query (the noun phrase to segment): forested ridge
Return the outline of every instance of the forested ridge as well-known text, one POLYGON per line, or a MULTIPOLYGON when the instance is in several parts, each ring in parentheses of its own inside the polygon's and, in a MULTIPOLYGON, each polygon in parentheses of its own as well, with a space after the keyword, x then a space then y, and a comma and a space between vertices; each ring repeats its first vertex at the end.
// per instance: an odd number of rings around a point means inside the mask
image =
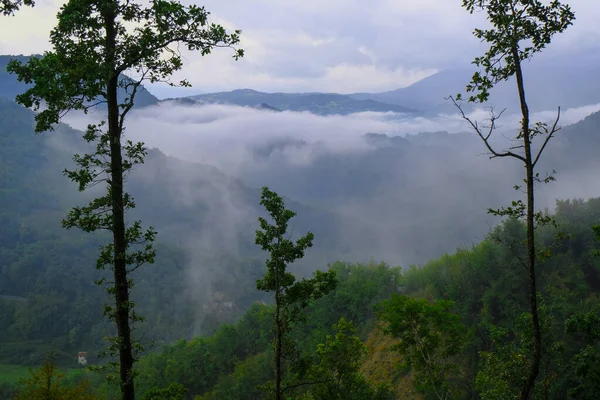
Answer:
MULTIPOLYGON (((175 80, 186 61, 181 49, 208 57, 215 51, 229 52, 233 62, 245 57, 241 32, 211 22, 204 7, 171 1, 70 0, 57 12, 58 25, 50 32, 50 50, 35 56, 0 56, 0 399, 20 400, 241 400, 544 399, 597 399, 600 386, 600 197, 596 197, 600 135, 600 112, 563 127, 561 108, 538 123, 530 107, 527 63, 576 21, 569 4, 531 0, 463 0, 466 12, 484 11, 489 25, 472 33, 490 47, 473 61, 475 68, 463 91, 444 98, 469 133, 419 132, 402 136, 365 131, 342 151, 288 135, 248 142, 221 166, 240 158, 227 174, 212 165, 187 161, 135 140, 144 137, 139 123, 166 112, 207 121, 220 118, 202 111, 243 113, 247 116, 292 115, 299 121, 360 121, 360 113, 381 112, 379 122, 425 117, 410 107, 376 101, 367 94, 288 94, 238 90, 159 102, 143 85, 161 82, 187 87, 189 82, 175 80), (512 128, 500 128, 503 112, 485 106, 506 80, 513 84, 516 111, 512 128), (473 160, 473 149, 483 149, 490 160, 473 160), (64 121, 68 113, 83 129, 78 131, 64 121), (474 108, 488 112, 486 121, 478 122, 474 108), (410 260, 402 266, 380 260, 410 260)), ((9 18, 25 7, 38 7, 30 0, 0 0, 0 18, 9 18)), ((386 92, 373 97, 398 101, 411 90, 386 92)), ((169 141, 186 141, 176 123, 169 127, 169 141)), ((569 91, 569 105, 586 101, 569 91)), ((437 104, 439 99, 417 99, 416 104, 437 104)))
MULTIPOLYGON (((23 135, 23 131, 32 125, 32 114, 9 102, 3 102, 3 126, 9 128, 3 136, 3 160, 15 160, 4 164, 4 183, 4 200, 2 294, 2 359, 4 363, 35 366, 42 362, 48 350, 58 348, 57 362, 64 367, 76 367, 72 355, 83 348, 90 353, 90 362, 99 361, 92 350, 101 348, 102 336, 111 329, 101 316, 102 292, 93 282, 92 268, 99 239, 61 230, 57 223, 73 193, 56 173, 63 160, 44 159, 43 154, 49 149, 41 144, 48 138, 23 135), (51 176, 40 179, 40 171, 47 171, 51 176), (55 163, 53 174, 47 162, 55 163), (51 187, 40 186, 45 182, 52 181, 51 187)), ((454 301, 450 310, 458 315, 470 334, 458 358, 462 365, 461 387, 472 387, 481 358, 478 352, 493 349, 489 331, 493 325, 508 329, 508 337, 518 338, 520 328, 515 322, 526 304, 524 282, 519 278, 522 267, 509 248, 496 239, 502 238, 516 244, 523 238, 523 225, 515 221, 507 221, 492 232, 491 236, 472 248, 465 248, 424 265, 401 269, 379 264, 348 264, 339 262, 331 265, 340 283, 335 291, 314 303, 308 312, 307 323, 295 334, 304 351, 312 354, 341 317, 354 322, 358 336, 369 344, 369 352, 363 366, 365 376, 375 382, 393 385, 399 399, 416 392, 409 372, 400 368, 403 357, 392 348, 393 341, 375 328, 374 307, 394 293, 434 301, 442 299, 454 301)), ((204 315, 198 311, 204 304, 194 303, 183 285, 189 254, 174 243, 159 246, 157 262, 152 268, 141 269, 137 285, 139 310, 148 318, 141 327, 148 341, 157 340, 156 346, 139 363, 139 386, 142 393, 154 386, 165 387, 174 381, 183 384, 191 395, 203 398, 262 398, 256 387, 273 377, 269 366, 270 320, 270 301, 253 288, 254 281, 262 271, 259 256, 246 260, 221 258, 220 263, 241 272, 235 281, 225 282, 210 291, 227 293, 226 301, 235 301, 238 308, 204 315)), ((539 240, 553 249, 553 256, 540 268, 539 277, 555 340, 569 344, 556 360, 552 370, 547 372, 552 379, 552 398, 565 398, 567 391, 587 379, 576 374, 595 373, 572 365, 572 359, 587 342, 580 334, 566 334, 564 322, 581 311, 597 312, 598 270, 600 259, 594 253, 600 246, 591 228, 600 222, 600 200, 560 200, 555 211, 559 228, 545 228, 539 240), (555 232, 573 235, 553 245, 555 232)), ((579 135, 570 147, 576 152, 575 143, 597 141, 597 126, 593 115, 571 129, 579 135)), ((100 398, 108 390, 98 382, 100 398)), ((593 367, 593 359, 582 361, 593 367)))

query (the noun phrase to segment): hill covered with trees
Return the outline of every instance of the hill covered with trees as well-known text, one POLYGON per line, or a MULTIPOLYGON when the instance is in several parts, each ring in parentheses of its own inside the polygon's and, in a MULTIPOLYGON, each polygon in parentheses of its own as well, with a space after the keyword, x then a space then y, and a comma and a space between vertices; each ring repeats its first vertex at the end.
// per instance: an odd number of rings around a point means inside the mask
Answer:
MULTIPOLYGON (((163 0, 142 4, 117 0, 70 1, 60 9, 45 55, 11 59, 0 78, 10 99, 22 87, 15 103, 0 96, 0 392, 2 399, 208 400, 225 399, 318 400, 596 399, 600 387, 600 197, 593 196, 600 167, 595 150, 600 139, 600 114, 596 113, 571 126, 560 127, 561 109, 550 119, 536 122, 529 105, 523 67, 575 21, 575 15, 566 3, 516 0, 463 1, 465 12, 483 11, 491 24, 473 33, 490 47, 480 58, 464 92, 447 97, 472 134, 435 132, 398 136, 373 131, 338 149, 292 137, 242 142, 242 149, 227 145, 223 154, 231 153, 229 175, 214 166, 181 160, 135 139, 150 136, 168 109, 167 140, 197 151, 183 129, 185 112, 206 106, 184 99, 167 106, 146 92, 143 83, 171 82, 185 61, 179 47, 206 55, 219 48, 228 49, 236 61, 244 56, 240 32, 210 22, 204 7, 163 0), (487 104, 491 94, 514 78, 518 108, 511 139, 498 124, 503 111, 490 110, 484 123, 468 111, 487 104), (82 132, 63 123, 67 112, 83 119, 82 132), (495 163, 471 157, 477 143, 495 163), (486 208, 493 225, 485 232, 481 226, 486 208), (376 260, 403 259, 403 266, 376 260)), ((252 116, 294 116, 340 122, 359 111, 405 113, 406 109, 359 95, 262 93, 244 90, 200 97, 208 103, 226 101, 259 109, 234 109, 252 116)), ((33 1, 0 0, 0 15, 8 17, 33 1)), ((232 108, 213 106, 213 114, 187 114, 207 125, 232 108)))

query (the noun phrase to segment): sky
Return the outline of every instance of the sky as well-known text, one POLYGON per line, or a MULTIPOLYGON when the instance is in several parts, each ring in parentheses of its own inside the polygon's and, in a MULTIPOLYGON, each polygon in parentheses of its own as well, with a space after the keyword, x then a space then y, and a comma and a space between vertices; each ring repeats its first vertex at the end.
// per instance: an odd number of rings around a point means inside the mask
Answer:
MULTIPOLYGON (((219 49, 206 57, 185 52, 185 67, 175 78, 187 78, 194 87, 186 90, 153 85, 150 90, 161 98, 175 96, 247 88, 272 92, 335 92, 342 93, 387 91, 407 86, 442 69, 466 65, 485 49, 471 34, 473 28, 485 25, 484 15, 471 15, 461 8, 462 0, 326 0, 206 0, 201 3, 211 14, 211 22, 220 23, 228 29, 242 29, 242 46, 247 56, 236 62, 231 57, 231 49, 219 49)), ((55 23, 53 18, 63 0, 39 0, 35 9, 22 9, 15 17, 2 17, 0 25, 0 54, 23 54, 38 53, 48 49, 48 33, 55 23)), ((571 55, 598 49, 600 33, 600 3, 596 0, 570 0, 577 17, 575 25, 559 36, 543 56, 564 59, 571 55)))

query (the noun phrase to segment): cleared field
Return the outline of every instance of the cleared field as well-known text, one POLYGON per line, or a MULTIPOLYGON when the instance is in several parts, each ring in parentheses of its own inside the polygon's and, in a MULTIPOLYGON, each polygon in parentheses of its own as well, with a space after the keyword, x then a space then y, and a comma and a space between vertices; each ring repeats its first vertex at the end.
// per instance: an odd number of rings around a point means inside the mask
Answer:
POLYGON ((0 384, 7 384, 12 385, 18 383, 19 378, 28 376, 28 367, 19 365, 0 364, 0 384))
MULTIPOLYGON (((29 376, 29 367, 20 365, 4 364, 0 364, 0 385, 6 384, 11 385, 17 384, 20 378, 29 376)), ((66 374, 68 376, 76 372, 81 371, 81 369, 63 368, 59 367, 59 371, 66 374)), ((32 367, 34 371, 40 368, 38 367, 32 367)))

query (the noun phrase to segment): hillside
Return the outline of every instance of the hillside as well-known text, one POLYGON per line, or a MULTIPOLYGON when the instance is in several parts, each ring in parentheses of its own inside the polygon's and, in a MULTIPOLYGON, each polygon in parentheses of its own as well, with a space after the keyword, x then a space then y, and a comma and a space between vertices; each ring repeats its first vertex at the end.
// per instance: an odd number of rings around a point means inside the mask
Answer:
MULTIPOLYGON (((205 399, 240 399, 241 393, 256 396, 253 386, 268 378, 266 333, 239 349, 236 340, 222 338, 229 328, 220 326, 240 320, 240 331, 259 322, 252 315, 264 318, 266 311, 253 303, 269 302, 269 296, 255 290, 255 282, 262 273, 265 255, 252 242, 257 217, 265 212, 258 206, 259 186, 266 183, 286 195, 286 204, 299 214, 292 227, 295 235, 311 230, 316 236, 315 246, 293 270, 300 277, 337 260, 401 259, 404 267, 429 260, 479 241, 487 231, 485 207, 504 204, 515 196, 509 189, 519 176, 519 165, 499 166, 480 155, 482 145, 474 135, 432 131, 403 137, 377 133, 364 134, 362 151, 333 153, 319 147, 320 143, 289 139, 257 144, 252 150, 255 164, 242 169, 237 177, 228 176, 213 166, 167 156, 159 149, 151 149, 144 165, 136 169, 128 179, 128 189, 139 202, 130 218, 139 218, 159 231, 157 263, 137 271, 135 293, 139 311, 148 319, 139 329, 147 342, 156 341, 155 353, 140 364, 152 383, 167 384, 174 379, 205 399), (207 345, 218 359, 197 355, 208 365, 218 365, 203 382, 197 382, 186 356, 204 352, 207 345), (309 164, 293 165, 279 155, 290 151, 310 151, 314 157, 309 164), (162 369, 164 354, 172 354, 182 368, 166 372, 162 369), (218 305, 224 302, 235 306, 225 311, 218 305), (191 341, 167 345, 183 338, 191 341)), ((79 194, 60 172, 69 165, 73 153, 87 150, 78 131, 64 125, 51 134, 33 135, 33 112, 0 98, 0 156, 3 166, 0 177, 0 323, 9 328, 0 332, 0 364, 37 365, 48 350, 58 349, 61 366, 73 366, 72 354, 83 349, 96 355, 111 327, 100 315, 106 293, 92 282, 102 274, 93 267, 98 246, 105 237, 60 229, 60 221, 69 206, 81 203, 96 193, 79 194)), ((504 295, 504 287, 519 288, 520 282, 508 280, 514 271, 502 269, 508 254, 486 242, 472 250, 427 263, 423 269, 408 269, 401 289, 390 276, 398 271, 381 264, 334 264, 343 286, 313 310, 315 318, 297 334, 306 351, 312 351, 342 314, 355 323, 369 353, 361 371, 372 384, 391 383, 399 398, 415 391, 413 377, 391 367, 402 359, 389 347, 395 342, 374 329, 373 306, 397 291, 428 297, 457 300, 457 310, 470 325, 473 311, 489 312, 491 320, 507 325, 525 300, 516 294, 504 295), (475 273, 481 279, 474 294, 465 289, 475 273), (481 270, 462 269, 481 264, 481 270)), ((538 200, 544 206, 563 196, 590 196, 599 187, 594 183, 600 167, 596 152, 600 139, 600 113, 596 113, 573 125, 564 127, 549 148, 541 169, 558 169, 558 184, 540 188, 538 200)), ((560 203, 559 214, 578 238, 557 260, 575 257, 567 276, 551 263, 544 279, 547 294, 563 290, 557 282, 572 279, 579 291, 562 295, 586 298, 599 281, 588 255, 595 246, 587 229, 596 222, 596 201, 580 204, 560 203)), ((559 304, 556 312, 564 319, 575 310, 559 304)), ((142 377, 140 387, 148 389, 152 384, 142 377)), ((516 234, 509 223, 502 228, 516 234)), ((100 361, 92 355, 89 362, 100 361)))
MULTIPOLYGON (((68 208, 89 199, 95 192, 82 195, 60 172, 69 165, 72 154, 86 149, 80 138, 81 133, 63 125, 58 131, 37 136, 33 134, 33 112, 0 98, 0 158, 3 162, 0 174, 0 300, 3 304, 0 319, 7 328, 0 331, 0 356, 5 362, 36 363, 50 345, 67 352, 80 348, 97 349, 107 326, 101 315, 105 293, 92 283, 100 274, 94 267, 98 246, 104 235, 89 235, 76 230, 66 231, 59 225, 68 208)), ((214 325, 202 322, 208 317, 202 306, 216 292, 225 292, 229 301, 234 301, 239 307, 234 315, 208 315, 229 321, 261 296, 250 290, 262 268, 258 257, 265 257, 253 244, 253 232, 257 225, 259 192, 209 166, 184 162, 166 156, 157 150, 152 150, 143 166, 129 178, 128 187, 140 205, 131 215, 142 219, 145 225, 154 225, 159 232, 159 254, 156 265, 140 270, 137 287, 140 310, 147 315, 146 334, 160 343, 214 329, 214 325), (151 289, 160 281, 160 290, 151 289)), ((302 215, 295 227, 300 231, 312 229, 321 239, 312 262, 323 263, 324 248, 337 246, 331 227, 337 226, 335 215, 291 202, 302 215)))
MULTIPOLYGON (((145 161, 128 179, 128 187, 140 204, 133 214, 160 231, 157 264, 138 270, 134 292, 140 313, 148 318, 139 331, 147 341, 155 340, 159 348, 140 363, 140 391, 177 380, 194 394, 207 399, 254 399, 258 395, 254 386, 271 378, 268 366, 269 309, 252 303, 269 302, 269 297, 255 290, 255 280, 262 274, 264 256, 252 242, 257 216, 263 214, 258 205, 258 190, 247 187, 243 180, 227 176, 212 166, 182 161, 153 148, 145 161), (189 361, 208 369, 202 381, 189 361), (236 304, 232 311, 218 308, 220 302, 236 304), (246 335, 251 328, 257 336, 246 335), (238 320, 237 325, 221 325, 238 320)), ((83 349, 94 355, 102 347, 102 337, 112 329, 100 314, 106 294, 92 283, 102 273, 94 269, 94 259, 102 236, 62 230, 59 223, 68 206, 86 200, 60 174, 73 152, 85 150, 79 132, 63 125, 57 132, 36 136, 32 134, 33 113, 11 102, 0 99, 0 136, 2 229, 0 233, 0 322, 9 328, 0 332, 0 358, 4 364, 37 364, 48 349, 58 349, 62 365, 73 366, 71 355, 83 349)), ((326 269, 326 261, 366 252, 388 256, 377 243, 384 238, 390 245, 417 246, 423 259, 446 248, 464 233, 482 231, 473 224, 484 201, 493 206, 515 176, 505 168, 490 177, 496 166, 467 160, 464 151, 479 143, 471 136, 440 132, 399 137, 378 134, 364 135, 370 149, 367 153, 327 155, 308 169, 276 169, 290 181, 276 183, 294 198, 297 174, 310 172, 313 176, 302 181, 321 186, 304 186, 303 205, 290 199, 286 204, 299 214, 293 233, 312 230, 318 239, 302 264, 294 267, 294 273, 302 276, 317 268, 326 269), (368 199, 362 214, 353 215, 339 206, 345 198, 368 199), (488 187, 485 197, 463 196, 477 186, 488 187), (445 163, 445 171, 427 169, 430 157, 445 163), (381 189, 392 186, 397 197, 388 197, 381 189), (438 192, 445 181, 444 196, 426 195, 438 192), (406 203, 398 203, 404 193, 412 193, 406 203), (406 186, 391 185, 401 177, 406 186), (452 215, 444 219, 442 207, 452 215)), ((480 335, 471 345, 480 350, 490 349, 482 321, 510 326, 526 302, 510 252, 489 239, 478 245, 427 263, 423 268, 405 268, 401 287, 397 284, 400 271, 381 264, 332 264, 340 281, 339 289, 312 307, 309 322, 295 333, 305 351, 312 352, 342 315, 355 323, 358 335, 367 343, 367 357, 361 371, 370 382, 391 384, 399 398, 415 391, 414 380, 396 367, 401 358, 390 349, 394 341, 375 330, 373 307, 395 292, 456 301, 455 312, 480 335)), ((598 200, 559 203, 557 216, 564 231, 575 235, 542 270, 540 278, 546 295, 561 293, 552 310, 563 320, 576 311, 576 297, 592 304, 599 280, 591 252, 599 246, 593 240, 590 226, 599 222, 598 200)), ((600 112, 564 129, 548 153, 547 166, 558 164, 566 186, 584 172, 597 175, 598 162, 595 152, 599 134, 600 112)), ((474 379, 469 364, 476 362, 476 351, 465 350, 464 382, 474 379)), ((497 229, 517 241, 520 230, 510 222, 497 229)), ((277 148, 267 146, 259 157, 267 157, 277 148)), ((541 237, 547 242, 555 235, 547 230, 541 237)), ((304 146, 309 144, 282 142, 280 146, 304 146)), ((568 355, 576 352, 572 343, 568 355)), ((92 355, 89 362, 100 361, 92 355)))
POLYGON ((264 93, 249 89, 241 89, 228 92, 213 93, 196 95, 190 98, 206 103, 230 104, 244 106, 256 107, 264 104, 280 110, 297 111, 307 111, 319 115, 333 115, 338 114, 345 115, 360 112, 372 111, 377 112, 389 112, 414 114, 416 110, 410 109, 397 104, 387 104, 370 99, 357 100, 345 95, 330 93, 264 93))
MULTIPOLYGON (((483 351, 495 351, 494 342, 488 339, 495 326, 504 326, 511 335, 517 335, 515 342, 527 344, 527 333, 521 332, 522 310, 526 309, 527 301, 521 263, 515 262, 513 250, 489 236, 477 245, 430 261, 423 266, 401 270, 382 264, 356 264, 336 263, 329 267, 336 272, 339 282, 335 291, 312 304, 302 325, 297 327, 293 336, 304 353, 312 354, 331 332, 331 326, 341 318, 354 321, 359 336, 365 343, 366 358, 361 366, 361 371, 371 384, 385 383, 392 386, 395 399, 412 399, 429 398, 417 392, 425 386, 414 377, 414 369, 404 364, 403 357, 394 346, 401 342, 377 328, 373 308, 380 309, 383 300, 392 298, 425 299, 426 305, 439 301, 450 301, 451 312, 469 331, 460 341, 461 352, 456 356, 448 356, 436 347, 438 342, 419 344, 417 331, 435 341, 446 333, 443 326, 437 326, 425 318, 419 327, 408 328, 409 338, 414 331, 417 349, 425 347, 439 364, 459 366, 456 370, 449 367, 447 385, 460 394, 459 399, 478 399, 474 389, 476 369, 484 363, 483 351)), ((269 363, 271 330, 269 322, 270 306, 254 305, 237 324, 223 326, 213 335, 177 342, 143 359, 139 364, 141 392, 155 383, 164 388, 169 382, 180 382, 189 390, 190 395, 203 399, 248 400, 260 398, 260 391, 255 388, 273 377, 269 363)), ((597 311, 599 306, 596 292, 599 287, 598 258, 592 256, 592 251, 600 249, 600 242, 594 238, 590 225, 600 223, 600 198, 588 200, 559 202, 556 217, 560 224, 560 231, 573 235, 557 246, 552 258, 540 264, 539 285, 549 340, 564 344, 560 351, 551 354, 557 364, 545 368, 543 374, 548 377, 547 386, 552 388, 550 399, 566 399, 568 390, 577 387, 580 377, 597 371, 597 365, 591 366, 593 372, 582 371, 575 368, 578 350, 585 348, 585 337, 564 332, 564 322, 583 309, 597 311)), ((494 230, 494 235, 517 244, 524 234, 522 223, 508 220, 494 230)), ((556 228, 544 227, 540 232, 541 243, 548 246, 555 240, 556 228)), ((406 310, 406 315, 396 314, 397 318, 421 318, 432 310, 421 307, 406 310)), ((521 363, 511 363, 501 351, 498 356, 505 372, 519 371, 521 363)), ((594 388, 582 387, 583 393, 593 396, 594 388)), ((516 348, 513 357, 523 357, 516 348)))
MULTIPOLYGON (((600 65, 596 62, 587 62, 583 61, 579 64, 554 65, 550 63, 542 64, 534 62, 525 66, 525 86, 531 111, 535 112, 554 110, 560 105, 563 109, 600 103, 600 84, 597 77, 600 72, 600 65)), ((444 98, 464 91, 473 73, 473 68, 446 69, 404 88, 378 93, 353 93, 351 97, 358 100, 370 100, 422 110, 432 113, 455 113, 455 109, 451 102, 444 98)), ((508 106, 511 113, 517 110, 510 110, 510 106, 518 103, 516 95, 514 78, 500 83, 491 91, 491 104, 500 109, 508 106)))

